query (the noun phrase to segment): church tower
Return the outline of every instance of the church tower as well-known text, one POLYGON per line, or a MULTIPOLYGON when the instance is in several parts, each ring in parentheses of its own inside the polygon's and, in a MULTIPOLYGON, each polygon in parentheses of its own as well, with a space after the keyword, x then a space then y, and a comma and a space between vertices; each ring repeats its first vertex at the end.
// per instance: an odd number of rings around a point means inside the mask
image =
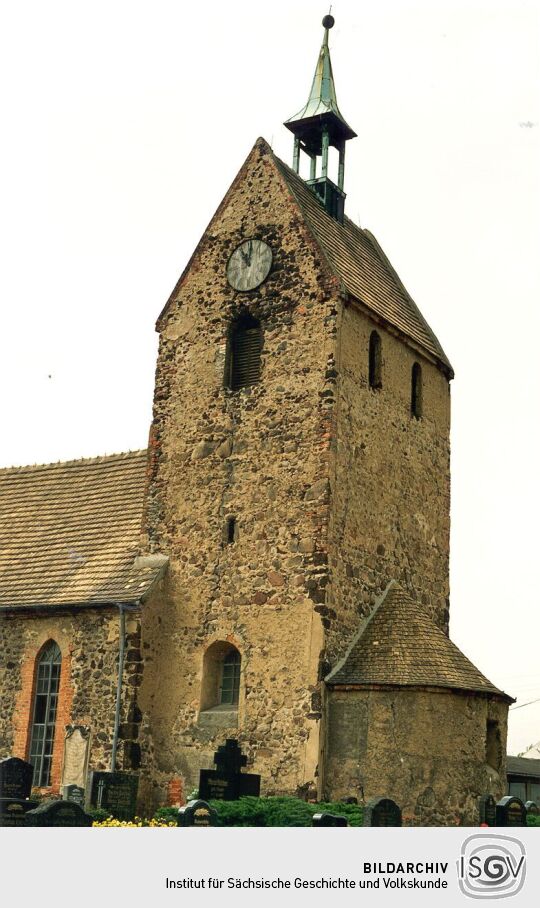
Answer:
POLYGON ((328 41, 333 17, 324 17, 324 37, 308 102, 286 125, 294 134, 293 168, 278 159, 263 139, 258 139, 217 210, 156 323, 160 341, 149 452, 149 472, 144 531, 144 551, 168 556, 169 567, 158 594, 146 604, 142 629, 144 672, 140 701, 154 785, 163 787, 172 775, 182 775, 187 791, 197 785, 199 769, 211 767, 214 750, 227 738, 236 737, 249 758, 249 771, 261 774, 264 794, 323 792, 326 682, 391 580, 420 605, 437 632, 446 639, 448 624, 450 362, 373 236, 345 216, 345 145, 355 135, 338 108, 328 41), (329 149, 333 145, 339 156, 337 178, 329 174, 329 149), (299 174, 302 153, 311 160, 308 180, 299 174))

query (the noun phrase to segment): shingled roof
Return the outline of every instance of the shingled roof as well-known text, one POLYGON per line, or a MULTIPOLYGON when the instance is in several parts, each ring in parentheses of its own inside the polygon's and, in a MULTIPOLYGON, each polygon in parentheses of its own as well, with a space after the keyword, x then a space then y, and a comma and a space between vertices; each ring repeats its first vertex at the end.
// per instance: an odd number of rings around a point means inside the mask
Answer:
POLYGON ((341 685, 360 687, 379 685, 449 688, 495 695, 512 702, 511 698, 492 684, 465 656, 434 622, 426 611, 409 597, 396 582, 392 581, 368 618, 364 620, 345 657, 325 679, 330 686, 341 685))
POLYGON ((273 154, 274 161, 300 207, 312 232, 332 270, 340 280, 345 291, 363 304, 370 310, 434 357, 448 377, 453 378, 453 369, 438 340, 404 286, 372 234, 356 225, 346 216, 343 225, 330 216, 302 178, 273 154))
POLYGON ((0 469, 0 606, 16 607, 108 602, 112 601, 135 602, 145 594, 159 573, 155 566, 135 569, 134 560, 139 546, 146 466, 146 450, 123 454, 48 465, 0 469))

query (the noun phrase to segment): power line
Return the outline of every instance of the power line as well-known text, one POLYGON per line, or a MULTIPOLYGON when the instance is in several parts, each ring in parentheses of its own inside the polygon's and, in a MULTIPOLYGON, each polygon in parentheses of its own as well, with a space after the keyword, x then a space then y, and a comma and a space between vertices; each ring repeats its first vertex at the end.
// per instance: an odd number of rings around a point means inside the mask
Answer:
POLYGON ((510 707, 510 711, 525 707, 526 706, 531 705, 535 703, 540 702, 540 697, 526 703, 517 705, 512 707, 510 707))

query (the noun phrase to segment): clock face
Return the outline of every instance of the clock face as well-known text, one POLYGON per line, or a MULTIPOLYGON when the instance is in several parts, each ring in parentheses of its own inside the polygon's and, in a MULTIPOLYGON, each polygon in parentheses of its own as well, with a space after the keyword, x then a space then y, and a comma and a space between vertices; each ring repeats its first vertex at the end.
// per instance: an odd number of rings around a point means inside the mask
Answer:
POLYGON ((231 255, 227 265, 227 277, 230 284, 234 289, 241 291, 249 291, 260 285, 268 275, 272 264, 272 250, 266 243, 258 239, 248 239, 241 243, 231 255))

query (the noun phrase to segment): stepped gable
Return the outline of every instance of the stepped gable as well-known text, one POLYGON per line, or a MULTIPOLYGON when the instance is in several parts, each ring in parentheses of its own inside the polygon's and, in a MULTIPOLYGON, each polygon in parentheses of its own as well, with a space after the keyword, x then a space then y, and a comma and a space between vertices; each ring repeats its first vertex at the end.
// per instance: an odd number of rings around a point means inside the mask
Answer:
POLYGON ((146 473, 146 450, 39 466, 0 469, 0 607, 45 606, 117 601, 136 602, 146 593, 158 574, 155 567, 135 570, 134 560, 139 548, 146 473))
POLYGON ((343 225, 329 215, 302 178, 272 153, 275 162, 303 213, 331 269, 341 281, 344 290, 374 313, 430 354, 450 379, 454 376, 453 369, 438 340, 400 280, 378 243, 370 232, 359 227, 345 216, 343 225))
POLYGON ((380 685, 448 688, 494 695, 514 703, 512 698, 494 686, 467 658, 433 621, 427 612, 409 597, 396 581, 392 581, 368 618, 364 620, 345 657, 325 679, 327 684, 334 686, 367 687, 380 685))

